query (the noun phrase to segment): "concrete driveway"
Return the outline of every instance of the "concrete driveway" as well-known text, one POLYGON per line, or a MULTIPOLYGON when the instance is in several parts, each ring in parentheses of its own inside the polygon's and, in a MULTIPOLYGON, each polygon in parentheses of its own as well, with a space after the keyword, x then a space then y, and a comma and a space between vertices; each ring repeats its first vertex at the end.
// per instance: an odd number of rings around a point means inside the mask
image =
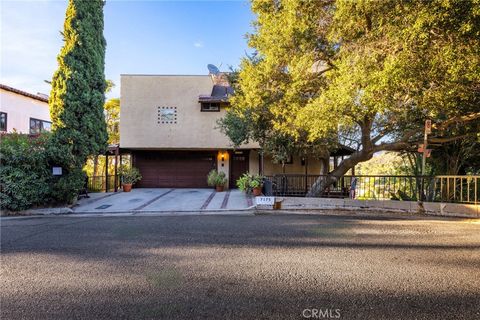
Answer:
POLYGON ((130 212, 137 213, 160 212, 204 211, 244 210, 252 205, 252 200, 246 195, 238 190, 230 190, 218 193, 211 189, 167 189, 157 188, 153 189, 145 188, 134 189, 130 192, 104 193, 91 194, 91 198, 79 201, 78 205, 73 209, 75 213, 121 213, 130 212))
POLYGON ((2 220, 1 229, 2 257, 0 284, 0 319, 312 319, 362 319, 480 319, 480 223, 449 219, 418 218, 413 220, 300 215, 264 216, 193 215, 189 216, 116 216, 108 217, 63 216, 31 217, 2 220), (318 317, 320 310, 332 317, 318 317))

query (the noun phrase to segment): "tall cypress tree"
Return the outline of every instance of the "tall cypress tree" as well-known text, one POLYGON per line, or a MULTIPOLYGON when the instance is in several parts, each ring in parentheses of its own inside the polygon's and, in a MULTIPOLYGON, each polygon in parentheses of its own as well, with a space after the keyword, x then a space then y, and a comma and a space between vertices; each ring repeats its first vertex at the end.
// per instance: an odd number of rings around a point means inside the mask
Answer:
POLYGON ((53 76, 51 93, 49 102, 52 121, 53 139, 57 145, 71 156, 71 171, 80 171, 88 156, 102 152, 106 147, 108 136, 103 112, 106 84, 104 72, 104 63, 106 42, 103 35, 104 23, 103 10, 104 0, 69 0, 63 32, 64 44, 57 59, 59 65, 58 69, 53 76))

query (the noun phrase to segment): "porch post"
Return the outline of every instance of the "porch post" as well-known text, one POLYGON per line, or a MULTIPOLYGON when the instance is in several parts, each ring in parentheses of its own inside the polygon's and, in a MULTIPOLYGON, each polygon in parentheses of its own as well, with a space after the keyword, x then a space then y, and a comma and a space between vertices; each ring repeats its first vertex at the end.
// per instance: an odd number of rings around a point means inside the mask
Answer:
POLYGON ((117 192, 118 190, 118 161, 119 147, 116 147, 115 152, 115 162, 114 175, 115 173, 114 181, 115 185, 114 190, 114 192, 117 192))
POLYGON ((108 151, 105 156, 105 192, 108 192, 108 151))
POLYGON ((320 158, 321 167, 320 174, 321 175, 326 175, 330 172, 329 167, 330 162, 329 161, 329 157, 325 158, 320 158))
MULTIPOLYGON (((335 156, 333 157, 334 161, 334 170, 337 169, 338 165, 338 156, 335 156)), ((335 189, 336 188, 338 187, 338 182, 336 182, 333 184, 335 189)), ((341 184, 341 181, 340 182, 341 184)))
POLYGON ((259 174, 262 175, 263 175, 264 171, 264 158, 263 151, 262 149, 259 153, 259 174))
POLYGON ((308 157, 305 157, 305 194, 309 193, 308 192, 308 157))

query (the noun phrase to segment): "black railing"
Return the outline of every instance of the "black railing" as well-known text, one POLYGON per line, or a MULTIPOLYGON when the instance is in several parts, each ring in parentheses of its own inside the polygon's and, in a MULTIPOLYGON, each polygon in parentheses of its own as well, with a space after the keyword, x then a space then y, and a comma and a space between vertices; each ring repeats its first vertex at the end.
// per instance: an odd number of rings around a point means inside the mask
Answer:
POLYGON ((121 181, 120 176, 119 177, 118 175, 116 180, 114 175, 108 176, 108 182, 105 176, 89 176, 88 179, 88 191, 91 192, 97 192, 114 191, 115 189, 115 182, 117 182, 117 187, 118 189, 121 185, 121 181))
MULTIPOLYGON (((361 175, 357 176, 343 176, 323 191, 320 197, 352 198, 363 200, 405 200, 416 201, 421 200, 429 202, 449 202, 478 204, 480 200, 480 176, 399 176, 377 175, 361 175), (354 181, 355 188, 351 188, 354 181)), ((282 174, 280 175, 268 176, 264 177, 271 182, 273 195, 282 196, 297 196, 302 197, 306 195, 317 180, 327 179, 327 175, 306 175, 282 174)))

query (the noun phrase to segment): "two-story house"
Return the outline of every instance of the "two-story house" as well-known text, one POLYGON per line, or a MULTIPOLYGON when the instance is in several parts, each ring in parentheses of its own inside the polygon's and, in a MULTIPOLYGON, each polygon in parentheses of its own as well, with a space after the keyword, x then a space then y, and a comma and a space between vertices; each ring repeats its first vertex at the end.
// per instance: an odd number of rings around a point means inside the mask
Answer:
POLYGON ((229 188, 235 187, 236 180, 245 172, 273 175, 278 173, 317 174, 328 171, 329 159, 305 159, 295 156, 283 167, 266 158, 261 161, 259 153, 259 145, 253 142, 233 149, 231 142, 217 127, 217 120, 225 115, 228 99, 231 89, 223 74, 212 75, 121 75, 120 147, 123 152, 131 153, 133 165, 138 167, 143 177, 136 187, 207 187, 206 178, 209 171, 214 168, 226 173, 229 188))
POLYGON ((32 94, 6 85, 0 84, 0 132, 11 132, 15 131, 26 134, 37 134, 43 131, 49 131, 51 127, 50 112, 49 113, 48 96, 40 94, 32 94))

